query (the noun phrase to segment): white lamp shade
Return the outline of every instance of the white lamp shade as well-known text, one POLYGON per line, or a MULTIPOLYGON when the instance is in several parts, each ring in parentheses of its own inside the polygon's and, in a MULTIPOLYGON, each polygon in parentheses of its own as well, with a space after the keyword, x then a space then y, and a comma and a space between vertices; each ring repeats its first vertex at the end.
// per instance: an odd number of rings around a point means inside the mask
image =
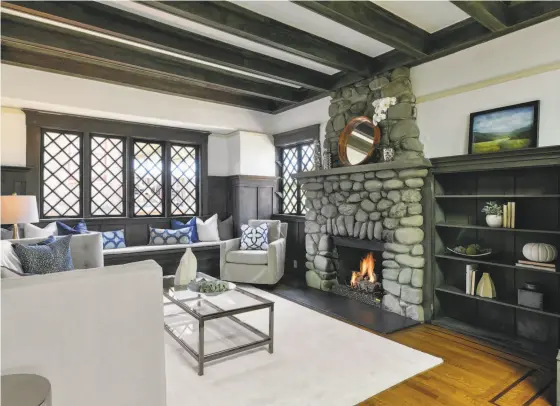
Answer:
POLYGON ((37 201, 35 196, 23 195, 10 195, 6 196, 1 196, 0 205, 0 211, 1 223, 5 224, 34 223, 39 221, 37 206, 37 201))

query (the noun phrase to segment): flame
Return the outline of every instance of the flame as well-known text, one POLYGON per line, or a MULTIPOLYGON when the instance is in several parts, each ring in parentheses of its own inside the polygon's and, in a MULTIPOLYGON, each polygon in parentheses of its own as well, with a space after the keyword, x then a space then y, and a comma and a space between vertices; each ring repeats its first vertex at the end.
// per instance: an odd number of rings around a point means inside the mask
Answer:
POLYGON ((351 287, 356 287, 359 281, 366 280, 372 283, 375 283, 376 279, 374 272, 375 264, 375 260, 373 254, 370 252, 361 260, 360 265, 360 272, 352 272, 352 275, 350 283, 351 287))

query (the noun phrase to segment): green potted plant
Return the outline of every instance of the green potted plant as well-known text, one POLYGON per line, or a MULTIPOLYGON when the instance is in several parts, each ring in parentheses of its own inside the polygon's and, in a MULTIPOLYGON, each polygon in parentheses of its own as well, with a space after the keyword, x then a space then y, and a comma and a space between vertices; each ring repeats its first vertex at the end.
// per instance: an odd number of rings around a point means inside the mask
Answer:
POLYGON ((486 221, 488 226, 493 228, 502 227, 503 223, 503 213, 502 206, 495 201, 491 201, 486 203, 482 210, 486 215, 486 221))

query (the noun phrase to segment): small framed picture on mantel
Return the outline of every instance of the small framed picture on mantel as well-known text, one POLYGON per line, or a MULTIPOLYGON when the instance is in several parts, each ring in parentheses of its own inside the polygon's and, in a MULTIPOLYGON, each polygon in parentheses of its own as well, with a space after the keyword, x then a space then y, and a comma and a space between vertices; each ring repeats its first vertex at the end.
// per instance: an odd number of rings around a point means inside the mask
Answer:
POLYGON ((537 147, 538 142, 539 100, 530 102, 483 111, 471 113, 470 117, 469 138, 469 154, 481 154, 537 147))

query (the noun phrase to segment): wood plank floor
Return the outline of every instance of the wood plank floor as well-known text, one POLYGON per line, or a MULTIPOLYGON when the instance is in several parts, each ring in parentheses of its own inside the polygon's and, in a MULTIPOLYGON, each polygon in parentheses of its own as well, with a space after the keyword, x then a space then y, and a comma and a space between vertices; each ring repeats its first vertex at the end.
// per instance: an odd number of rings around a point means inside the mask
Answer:
POLYGON ((363 402, 362 405, 434 406, 445 405, 479 405, 490 404, 502 406, 533 405, 553 405, 555 401, 555 372, 535 363, 504 352, 469 337, 451 332, 439 327, 425 324, 384 336, 387 338, 423 352, 442 358, 444 363, 430 370, 416 376, 363 402))

